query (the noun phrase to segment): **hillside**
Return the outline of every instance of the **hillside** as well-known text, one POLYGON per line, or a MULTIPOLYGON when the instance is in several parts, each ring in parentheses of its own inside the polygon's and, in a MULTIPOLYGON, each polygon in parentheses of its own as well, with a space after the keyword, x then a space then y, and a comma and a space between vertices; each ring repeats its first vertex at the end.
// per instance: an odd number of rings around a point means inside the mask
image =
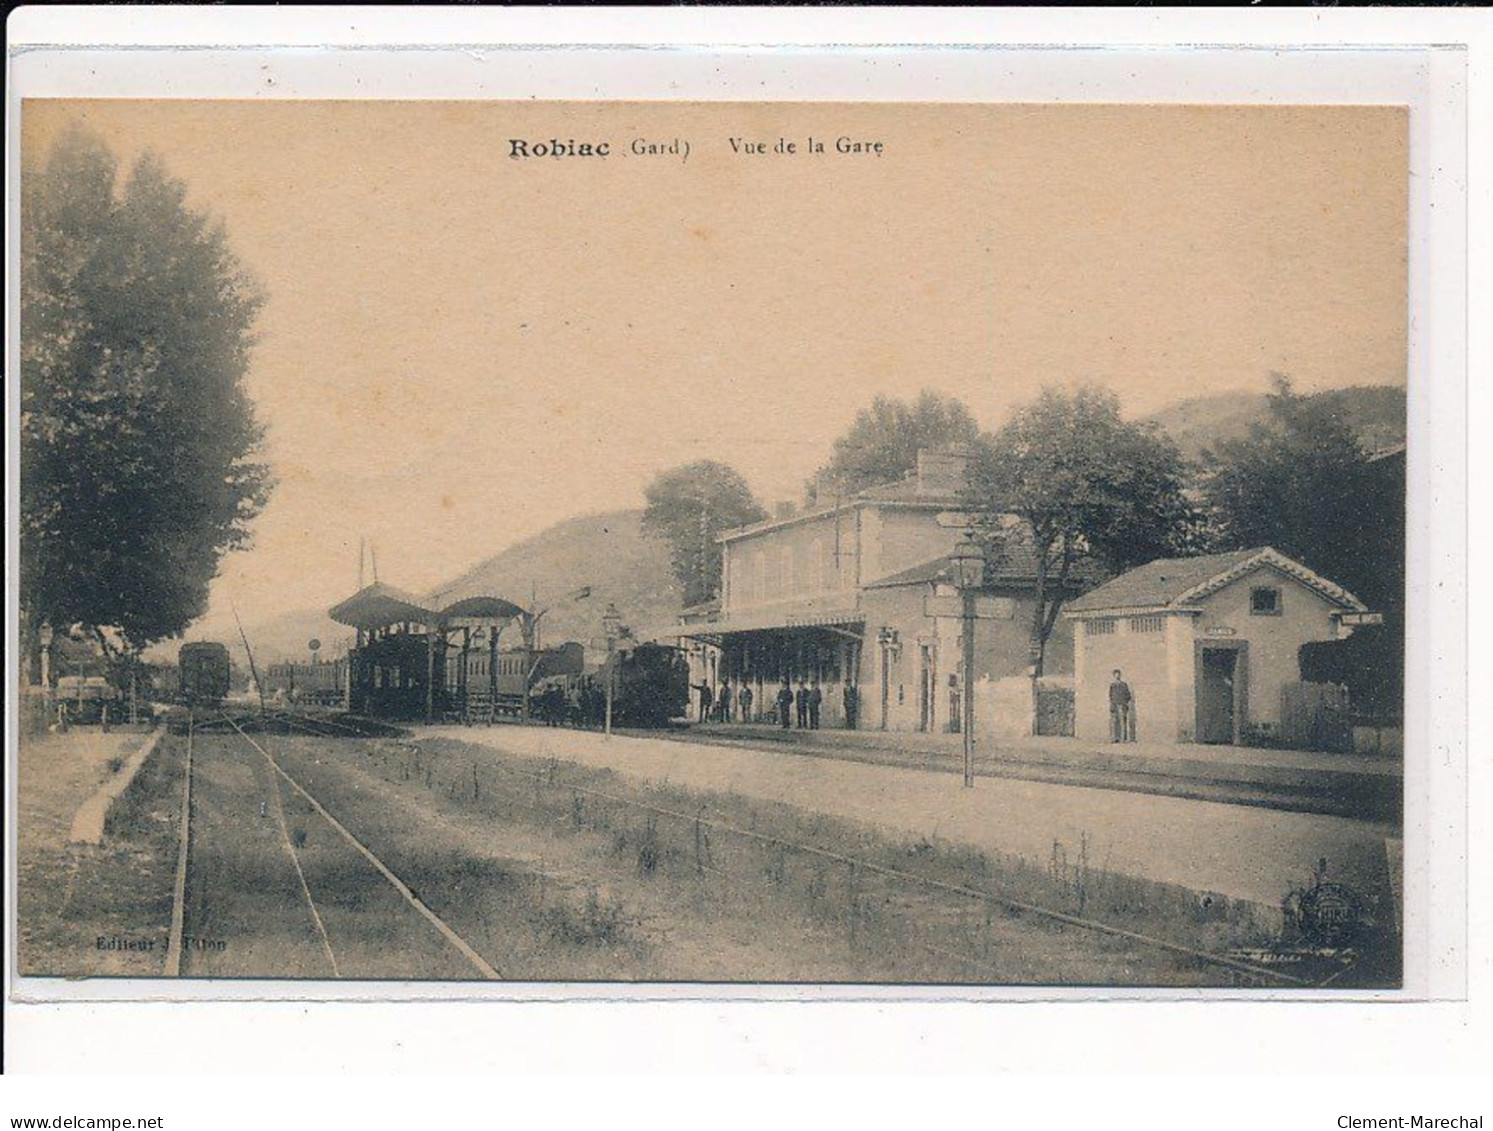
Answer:
MULTIPOLYGON (((306 644, 316 638, 323 646, 319 654, 323 660, 341 655, 353 636, 353 629, 337 624, 328 617, 325 609, 302 609, 245 625, 245 632, 254 650, 256 661, 262 665, 288 660, 305 661, 311 656, 306 644)), ((246 662, 236 629, 228 633, 217 638, 229 646, 237 663, 246 662)))
MULTIPOLYGON (((1144 418, 1157 423, 1168 432, 1187 458, 1196 459, 1204 449, 1229 440, 1247 438, 1251 424, 1264 421, 1267 416, 1267 396, 1262 393, 1235 392, 1187 399, 1144 418)), ((1372 452, 1405 440, 1405 389, 1391 386, 1364 386, 1329 391, 1315 395, 1333 407, 1354 429, 1363 445, 1372 452)))
MULTIPOLYGON (((615 602, 626 623, 640 631, 674 622, 680 597, 670 575, 666 546, 642 535, 640 509, 566 519, 545 531, 482 561, 424 597, 436 608, 478 593, 501 595, 521 605, 549 608, 541 627, 545 643, 600 640, 600 620, 608 602, 615 602), (588 598, 562 600, 584 585, 592 588, 588 598)), ((1188 458, 1196 458, 1204 448, 1248 435, 1250 425, 1267 417, 1267 399, 1263 393, 1233 392, 1183 400, 1146 418, 1165 427, 1188 458)), ((1405 434, 1405 391, 1394 387, 1357 387, 1318 394, 1342 413, 1371 451, 1403 441, 1405 434)), ((323 609, 294 611, 245 627, 261 661, 305 657, 307 640, 317 636, 326 646, 323 655, 333 656, 350 631, 329 621, 323 609)))
POLYGON ((549 610, 541 624, 542 642, 554 645, 571 639, 586 642, 601 638, 601 618, 609 602, 615 603, 626 625, 641 630, 674 622, 679 606, 679 594, 669 571, 667 550, 663 543, 643 536, 640 509, 570 518, 476 565, 426 596, 435 606, 478 594, 500 595, 517 603, 549 610), (591 595, 581 599, 564 599, 586 585, 591 595))
MULTIPOLYGON (((469 568, 459 576, 424 596, 432 608, 475 594, 499 595, 521 605, 549 609, 541 623, 542 643, 556 644, 571 640, 594 642, 601 638, 601 618, 609 601, 616 603, 625 624, 639 631, 674 622, 679 607, 678 592, 670 575, 666 547, 642 535, 640 509, 568 519, 469 568), (562 600, 586 585, 593 590, 588 598, 562 600)), ((343 644, 350 642, 351 630, 328 619, 325 609, 301 609, 244 626, 260 664, 310 657, 306 645, 312 637, 322 641, 324 659, 341 653, 343 644)), ((236 632, 224 637, 239 664, 245 661, 236 632)), ((157 657, 164 661, 175 655, 176 641, 157 657)), ((517 646, 519 638, 516 628, 503 644, 517 646)))

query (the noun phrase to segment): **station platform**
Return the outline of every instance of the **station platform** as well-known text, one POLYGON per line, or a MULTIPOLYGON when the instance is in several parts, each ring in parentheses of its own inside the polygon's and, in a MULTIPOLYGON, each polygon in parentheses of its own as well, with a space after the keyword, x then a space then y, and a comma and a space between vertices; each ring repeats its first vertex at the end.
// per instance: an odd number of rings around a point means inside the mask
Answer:
MULTIPOLYGON (((974 765, 976 776, 1017 778, 1170 795, 1377 820, 1399 821, 1403 794, 1403 764, 1400 758, 1220 745, 1144 743, 1096 743, 1073 738, 1040 736, 993 740, 976 737, 974 765)), ((702 724, 678 733, 695 742, 740 746, 940 772, 963 773, 963 748, 961 735, 834 729, 813 730, 753 724, 702 724)))

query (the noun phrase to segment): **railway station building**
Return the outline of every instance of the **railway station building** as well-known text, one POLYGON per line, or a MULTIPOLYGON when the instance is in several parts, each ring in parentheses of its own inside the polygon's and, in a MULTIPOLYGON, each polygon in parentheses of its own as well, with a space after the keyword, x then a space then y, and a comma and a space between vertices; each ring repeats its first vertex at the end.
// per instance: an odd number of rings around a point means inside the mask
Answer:
POLYGON ((1355 595, 1270 547, 1190 558, 1157 560, 1121 575, 1072 602, 1065 616, 1075 627, 1075 724, 1079 739, 1111 740, 1109 687, 1117 670, 1134 696, 1134 736, 1137 741, 1238 744, 1276 737, 1304 692, 1298 655, 1303 644, 1345 638, 1357 626, 1379 620, 1355 595))
MULTIPOLYGON (((969 453, 957 450, 919 452, 917 468, 901 482, 872 488, 814 511, 726 532, 720 539, 724 551, 721 600, 685 610, 672 632, 690 653, 692 680, 718 689, 723 679, 731 685, 737 721, 771 722, 781 683, 818 685, 822 693, 821 726, 929 732, 957 731, 962 714, 961 601, 951 582, 949 554, 965 535, 959 516, 969 453), (753 690, 752 720, 739 720, 739 690, 744 683, 753 690)), ((1035 569, 1014 531, 999 561, 988 561, 975 621, 976 711, 982 733, 1030 733, 1034 711, 1029 632, 1033 611, 1035 569)), ((1047 672, 1072 672, 1072 627, 1060 620, 1046 651, 1047 672)))

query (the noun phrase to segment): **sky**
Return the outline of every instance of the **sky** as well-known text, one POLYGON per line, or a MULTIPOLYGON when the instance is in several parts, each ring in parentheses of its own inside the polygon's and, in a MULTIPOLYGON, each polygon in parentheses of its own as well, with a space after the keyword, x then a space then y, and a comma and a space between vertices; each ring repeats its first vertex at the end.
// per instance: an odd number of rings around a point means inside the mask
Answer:
POLYGON ((233 251, 268 293, 247 385, 266 433, 264 454, 279 483, 245 550, 225 557, 207 616, 188 637, 231 633, 230 601, 247 622, 333 604, 355 590, 360 540, 376 545, 381 580, 421 592, 567 516, 641 506, 648 481, 665 469, 706 457, 734 465, 766 504, 792 498, 875 394, 910 398, 925 386, 962 399, 989 429, 1048 384, 1112 387, 1131 416, 1214 391, 1266 390, 1270 371, 1286 372, 1301 391, 1406 382, 1407 117, 1401 108, 622 103, 102 101, 30 101, 23 106, 22 171, 41 161, 59 130, 76 121, 103 137, 125 164, 152 148, 187 186, 189 203, 224 222, 233 251), (554 141, 609 145, 608 157, 512 157, 517 140, 531 152, 554 141), (633 142, 681 150, 638 156, 633 142))

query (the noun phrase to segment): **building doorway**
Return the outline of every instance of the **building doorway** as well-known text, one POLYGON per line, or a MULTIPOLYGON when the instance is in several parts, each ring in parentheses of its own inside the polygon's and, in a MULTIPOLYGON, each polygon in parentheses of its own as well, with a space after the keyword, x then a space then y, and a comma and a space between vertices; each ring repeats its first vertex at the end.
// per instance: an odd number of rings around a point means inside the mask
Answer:
POLYGON ((1197 739, 1200 743, 1221 744, 1234 744, 1238 742, 1241 719, 1240 685, 1245 675, 1243 656, 1238 648, 1203 647, 1201 651, 1197 679, 1197 739))
POLYGON ((919 717, 918 730, 925 733, 934 730, 936 710, 937 678, 937 656, 935 646, 923 643, 920 647, 919 691, 919 717))

